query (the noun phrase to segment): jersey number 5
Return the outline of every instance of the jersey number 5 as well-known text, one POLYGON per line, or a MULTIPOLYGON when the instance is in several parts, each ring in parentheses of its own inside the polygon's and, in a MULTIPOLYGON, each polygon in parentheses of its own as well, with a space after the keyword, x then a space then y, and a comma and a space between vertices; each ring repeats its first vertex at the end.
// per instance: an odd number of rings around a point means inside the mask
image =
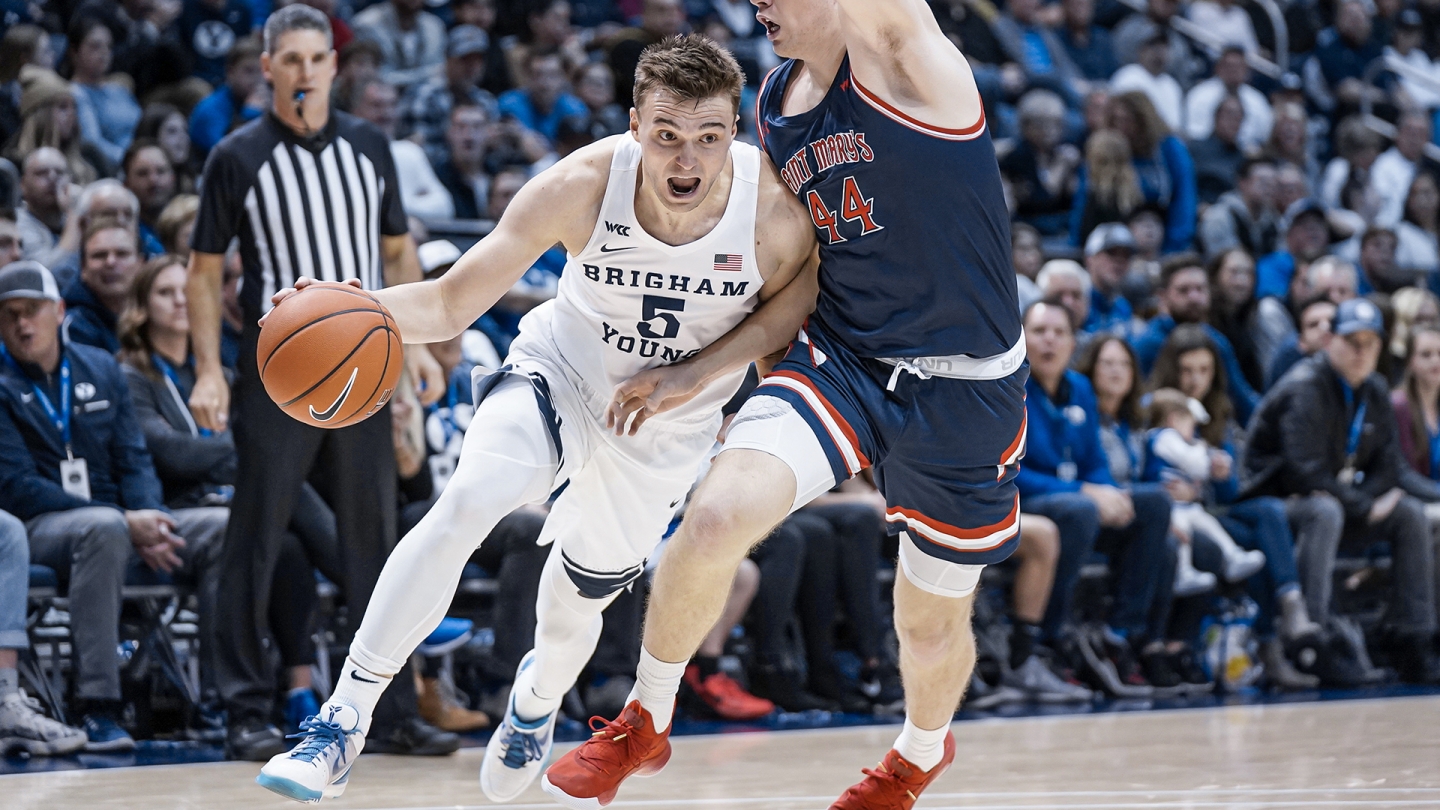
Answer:
POLYGON ((839 232, 839 220, 850 222, 858 221, 862 223, 862 237, 884 229, 873 220, 874 200, 865 198, 853 176, 845 177, 843 185, 843 195, 837 220, 836 212, 828 209, 817 190, 809 191, 807 197, 809 208, 816 228, 827 232, 828 244, 833 245, 848 241, 839 232))
POLYGON ((683 312, 685 308, 685 300, 681 299, 651 295, 645 295, 642 302, 643 312, 643 320, 637 324, 637 331, 643 337, 653 339, 672 339, 677 336, 680 328, 680 321, 670 312, 683 312), (663 332, 656 331, 650 322, 658 319, 663 325, 663 332))

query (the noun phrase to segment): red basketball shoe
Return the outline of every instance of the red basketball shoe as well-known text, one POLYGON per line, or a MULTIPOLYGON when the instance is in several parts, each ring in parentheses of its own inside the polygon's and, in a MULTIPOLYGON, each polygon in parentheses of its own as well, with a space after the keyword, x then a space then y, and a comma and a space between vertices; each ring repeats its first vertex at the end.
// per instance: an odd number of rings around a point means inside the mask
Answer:
POLYGON ((705 707, 722 719, 734 721, 748 721, 763 717, 774 711, 776 704, 745 691, 740 684, 721 671, 706 678, 701 678, 699 665, 691 664, 686 668, 683 681, 705 707))
POLYGON ((947 733, 942 760, 930 771, 921 771, 892 749, 875 769, 862 769, 867 778, 850 788, 831 806, 830 810, 911 810, 924 790, 950 767, 955 757, 955 745, 953 733, 947 733))
POLYGON ((614 799, 621 783, 632 775, 646 777, 658 774, 668 762, 671 755, 671 746, 668 738, 670 729, 657 733, 651 716, 636 699, 630 703, 614 722, 600 717, 591 718, 592 737, 551 765, 542 778, 542 789, 561 804, 574 810, 594 810, 609 805, 614 799))

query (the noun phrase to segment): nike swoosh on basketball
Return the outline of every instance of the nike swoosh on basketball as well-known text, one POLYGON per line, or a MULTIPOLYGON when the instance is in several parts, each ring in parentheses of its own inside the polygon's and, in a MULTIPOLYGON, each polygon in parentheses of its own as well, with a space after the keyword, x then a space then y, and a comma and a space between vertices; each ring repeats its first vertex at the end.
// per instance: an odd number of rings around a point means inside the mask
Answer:
POLYGON ((380 682, 377 680, 373 680, 364 678, 358 675, 358 672, 354 670, 351 670, 350 674, 352 678, 358 681, 375 684, 380 682))
POLYGON ((635 246, 615 248, 609 248, 608 245, 602 245, 601 250, 602 253, 606 253, 626 251, 636 249, 635 246))
POLYGON ((317 412, 312 405, 309 409, 310 416, 317 421, 326 422, 332 419, 338 412, 352 390, 358 374, 358 367, 352 369, 352 373, 345 387, 329 408, 322 412, 317 412))

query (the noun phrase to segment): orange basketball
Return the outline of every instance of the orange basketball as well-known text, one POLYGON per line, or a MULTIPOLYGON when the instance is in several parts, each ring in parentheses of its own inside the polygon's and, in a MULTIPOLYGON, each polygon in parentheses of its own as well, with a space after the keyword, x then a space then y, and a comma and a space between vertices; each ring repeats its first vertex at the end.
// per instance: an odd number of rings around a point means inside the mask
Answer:
POLYGON ((307 424, 324 428, 340 428, 358 423, 380 410, 391 399, 402 368, 402 343, 393 317, 371 294, 352 286, 331 282, 315 282, 285 299, 266 318, 257 346, 257 364, 267 394, 290 416, 307 424))

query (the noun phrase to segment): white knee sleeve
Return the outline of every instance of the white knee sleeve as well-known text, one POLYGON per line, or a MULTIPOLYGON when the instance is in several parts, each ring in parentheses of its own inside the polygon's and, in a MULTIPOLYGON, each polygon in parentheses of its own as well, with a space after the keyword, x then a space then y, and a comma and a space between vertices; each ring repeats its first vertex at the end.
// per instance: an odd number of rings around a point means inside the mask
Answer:
POLYGON ((397 545, 385 565, 351 647, 351 656, 357 664, 376 674, 391 675, 398 671, 417 645, 439 624, 450 604, 466 561, 499 521, 518 507, 546 499, 555 481, 558 455, 530 384, 522 378, 502 382, 477 408, 452 479, 424 519, 397 545))
POLYGON ((907 532, 900 532, 899 566, 907 580, 922 590, 940 597, 961 598, 969 596, 975 592, 984 566, 953 563, 927 554, 918 547, 907 532))
POLYGON ((618 596, 619 590, 599 600, 582 595, 561 563, 561 552, 558 542, 549 557, 542 576, 537 605, 536 656, 532 685, 535 695, 544 700, 559 700, 570 689, 593 654, 603 627, 602 613, 618 596))

